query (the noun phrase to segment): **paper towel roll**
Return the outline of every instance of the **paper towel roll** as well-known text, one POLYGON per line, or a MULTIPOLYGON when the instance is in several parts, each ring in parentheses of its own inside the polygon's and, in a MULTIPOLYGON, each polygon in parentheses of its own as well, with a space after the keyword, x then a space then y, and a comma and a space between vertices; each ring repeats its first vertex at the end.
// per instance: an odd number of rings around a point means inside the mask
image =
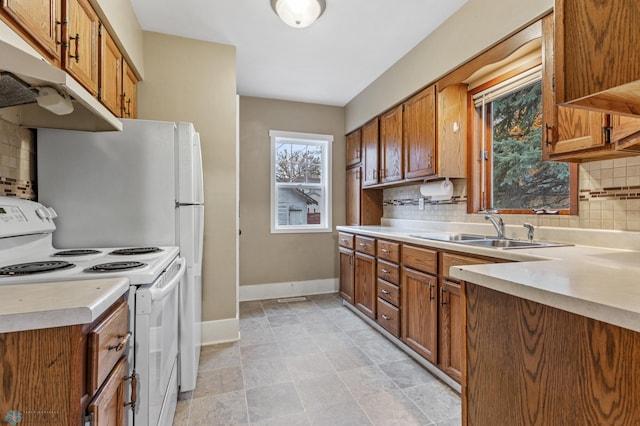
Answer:
POLYGON ((443 180, 445 181, 423 183, 420 187, 420 193, 426 197, 430 197, 430 201, 447 201, 451 199, 453 192, 453 185, 448 179, 443 180))

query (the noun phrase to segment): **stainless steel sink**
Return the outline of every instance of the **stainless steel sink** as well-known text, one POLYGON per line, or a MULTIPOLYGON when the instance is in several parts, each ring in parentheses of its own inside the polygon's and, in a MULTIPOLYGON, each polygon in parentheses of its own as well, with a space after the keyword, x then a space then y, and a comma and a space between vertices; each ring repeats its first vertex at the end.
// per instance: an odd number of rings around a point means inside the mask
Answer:
POLYGON ((555 247, 562 246, 570 246, 571 244, 558 243, 537 241, 538 242, 531 242, 522 240, 502 239, 488 239, 486 240, 479 240, 465 241, 460 243, 467 245, 493 248, 498 249, 508 249, 531 248, 555 247))
POLYGON ((468 241, 483 240, 488 237, 482 235, 461 233, 456 234, 444 233, 427 233, 423 234, 419 234, 409 235, 412 237, 433 240, 452 242, 459 242, 468 241))

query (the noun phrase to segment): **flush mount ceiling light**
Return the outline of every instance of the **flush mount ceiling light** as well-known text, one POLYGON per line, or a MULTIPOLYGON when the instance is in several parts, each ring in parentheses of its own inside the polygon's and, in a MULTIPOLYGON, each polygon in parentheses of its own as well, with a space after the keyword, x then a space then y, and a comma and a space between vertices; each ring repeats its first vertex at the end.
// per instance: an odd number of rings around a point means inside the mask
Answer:
POLYGON ((325 0, 271 0, 272 7, 281 20, 288 25, 295 28, 303 28, 310 25, 324 12, 326 5, 325 0))

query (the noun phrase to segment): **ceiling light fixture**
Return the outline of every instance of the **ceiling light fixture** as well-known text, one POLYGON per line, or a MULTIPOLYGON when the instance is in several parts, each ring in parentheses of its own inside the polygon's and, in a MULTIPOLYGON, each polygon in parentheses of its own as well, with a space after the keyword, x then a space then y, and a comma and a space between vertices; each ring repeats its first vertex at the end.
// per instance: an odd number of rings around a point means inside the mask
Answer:
POLYGON ((312 24, 324 12, 326 5, 325 0, 271 0, 272 7, 281 20, 288 25, 295 28, 303 28, 312 24))

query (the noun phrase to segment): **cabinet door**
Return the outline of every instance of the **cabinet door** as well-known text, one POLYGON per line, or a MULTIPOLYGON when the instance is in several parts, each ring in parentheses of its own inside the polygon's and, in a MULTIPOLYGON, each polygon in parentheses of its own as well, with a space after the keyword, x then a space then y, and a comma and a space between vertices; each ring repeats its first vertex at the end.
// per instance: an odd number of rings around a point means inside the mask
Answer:
POLYGON ((121 107, 122 111, 122 117, 133 119, 137 118, 137 78, 133 70, 126 61, 123 60, 123 84, 122 103, 121 107))
POLYGON ((340 266, 339 293, 342 298, 349 303, 354 304, 353 295, 354 297, 354 275, 355 271, 354 252, 348 249, 339 247, 340 266))
POLYGON ((88 413, 93 415, 95 426, 122 426, 126 425, 126 413, 124 404, 125 392, 125 378, 127 375, 127 361, 126 357, 122 357, 116 365, 102 387, 100 391, 90 403, 87 409, 88 413))
POLYGON ((380 180, 382 183, 398 181, 402 179, 403 168, 402 131, 402 104, 380 116, 380 180))
POLYGON ((14 25, 18 27, 19 32, 24 33, 30 41, 54 63, 60 63, 61 51, 61 0, 3 0, 0 4, 0 15, 9 19, 14 25))
POLYGON ((361 161, 361 142, 362 132, 360 128, 346 136, 346 167, 357 164, 361 161))
POLYGON ((375 286, 376 280, 376 264, 375 257, 361 253, 356 252, 355 257, 355 269, 354 298, 355 306, 359 309, 366 315, 372 319, 376 320, 376 290, 375 286))
POLYGON ((610 132, 611 142, 616 144, 616 149, 632 153, 640 153, 640 118, 635 118, 624 116, 612 115, 610 119, 611 134, 610 132))
POLYGON ((377 118, 364 125, 362 129, 362 149, 364 152, 364 157, 362 185, 364 186, 368 186, 377 184, 379 179, 379 170, 378 166, 379 162, 378 154, 379 142, 379 129, 378 120, 377 118))
POLYGON ((104 26, 100 32, 100 85, 99 98, 104 105, 115 115, 121 117, 121 109, 122 79, 122 64, 123 60, 121 52, 104 26))
POLYGON ((98 78, 98 65, 99 53, 98 44, 99 19, 88 0, 67 0, 68 19, 65 60, 64 64, 67 71, 74 77, 93 95, 97 96, 99 83, 98 78))
POLYGON ((403 267, 401 285, 401 297, 402 303, 401 307, 402 319, 401 323, 402 333, 402 341, 426 359, 435 364, 437 360, 437 322, 438 312, 437 297, 438 293, 437 278, 434 276, 403 267))
POLYGON ((437 138, 437 167, 436 174, 441 177, 460 178, 465 178, 467 171, 467 105, 468 101, 467 84, 455 84, 447 87, 438 93, 438 104, 437 119, 438 123, 437 138))
POLYGON ((436 97, 435 86, 431 86, 406 101, 403 106, 402 127, 402 134, 405 154, 404 173, 404 178, 413 178, 427 176, 435 174, 436 138, 436 97))
POLYGON ((460 382, 462 377, 462 362, 465 322, 465 304, 464 291, 461 284, 447 280, 443 280, 440 290, 440 310, 439 315, 440 323, 439 332, 440 330, 438 349, 439 347, 439 363, 442 370, 457 381, 460 382))
POLYGON ((353 226, 361 224, 360 218, 361 186, 361 167, 354 167, 356 168, 347 169, 346 174, 346 225, 353 226))

